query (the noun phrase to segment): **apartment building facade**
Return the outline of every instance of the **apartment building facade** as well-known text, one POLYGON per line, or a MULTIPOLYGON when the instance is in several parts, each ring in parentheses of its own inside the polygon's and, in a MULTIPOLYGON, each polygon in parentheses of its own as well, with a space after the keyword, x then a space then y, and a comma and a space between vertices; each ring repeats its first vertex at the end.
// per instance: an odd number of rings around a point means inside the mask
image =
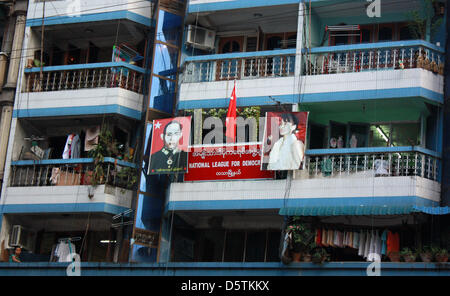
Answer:
MULTIPOLYGON (((418 248, 436 242, 445 247, 447 205, 441 201, 444 106, 444 81, 447 7, 445 1, 380 1, 379 8, 366 1, 241 0, 141 1, 98 1, 85 2, 72 16, 66 9, 72 1, 46 1, 29 1, 24 46, 14 106, 2 195, 2 220, 0 238, 6 248, 14 229, 32 232, 29 248, 35 261, 50 262, 56 245, 70 237, 81 259, 83 270, 89 274, 166 275, 214 274, 219 275, 298 275, 300 266, 304 275, 365 274, 368 260, 355 246, 326 246, 330 262, 320 266, 310 263, 280 263, 286 229, 294 216, 311 225, 314 230, 364 234, 388 231, 399 234, 401 247, 418 248), (247 175, 242 162, 233 169, 241 174, 190 166, 197 155, 190 153, 187 174, 147 175, 149 147, 154 120, 179 116, 192 116, 190 146, 208 151, 225 145, 205 143, 212 126, 205 125, 205 119, 211 116, 224 117, 235 85, 238 113, 246 119, 252 118, 259 124, 246 128, 243 141, 230 145, 235 148, 262 147, 265 127, 263 119, 268 112, 308 112, 303 170, 262 172, 257 164, 260 155, 245 160, 255 168, 247 175), (117 144, 100 165, 97 157, 85 149, 95 143, 116 140, 117 144), (81 157, 65 159, 67 142, 73 141, 72 135, 81 138, 81 157), (99 261, 107 262, 130 261, 128 265, 89 265, 99 261), (110 134, 98 130, 108 125, 110 134)), ((390 274, 446 274, 449 269, 437 269, 435 264, 389 262, 388 256, 381 256, 384 271, 390 274)), ((236 161, 224 155, 222 161, 236 161)), ((31 269, 44 267, 30 264, 31 269)))

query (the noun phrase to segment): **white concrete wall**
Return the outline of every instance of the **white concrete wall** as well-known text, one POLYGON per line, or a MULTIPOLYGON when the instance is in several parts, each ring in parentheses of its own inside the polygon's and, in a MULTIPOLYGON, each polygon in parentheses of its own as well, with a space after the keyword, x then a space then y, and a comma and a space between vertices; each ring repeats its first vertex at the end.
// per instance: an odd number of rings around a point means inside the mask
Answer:
MULTIPOLYGON (((338 92, 375 90, 380 91, 388 89, 401 89, 406 88, 421 87, 439 94, 443 94, 443 76, 435 74, 429 71, 422 69, 406 69, 402 70, 390 70, 372 71, 353 73, 329 74, 324 75, 302 76, 299 84, 293 77, 268 78, 241 80, 237 81, 237 98, 254 97, 262 97, 282 95, 303 94, 331 93, 338 92)), ((221 99, 230 97, 233 86, 233 81, 215 81, 213 82, 189 83, 181 84, 179 93, 180 101, 221 99)))
MULTIPOLYGON (((440 183, 419 177, 366 177, 362 174, 348 177, 327 177, 293 180, 291 186, 288 198, 292 199, 311 198, 322 198, 361 197, 416 196, 435 201, 440 201, 440 183)), ((195 182, 171 183, 169 202, 186 201, 253 200, 266 199, 285 199, 286 180, 263 180, 261 181, 240 181, 218 182, 195 182)))
POLYGON ((443 94, 443 85, 444 81, 442 75, 437 75, 427 70, 419 68, 415 69, 393 70, 383 70, 351 73, 331 74, 308 76, 303 76, 302 93, 310 94, 319 93, 370 90, 377 90, 421 87, 438 93, 443 94))
POLYGON ((132 195, 132 191, 108 186, 100 185, 95 188, 93 198, 88 198, 88 185, 81 185, 77 186, 56 186, 34 187, 7 187, 5 195, 3 195, 1 204, 6 205, 17 205, 50 204, 73 204, 75 210, 77 204, 82 204, 87 203, 91 204, 98 203, 105 203, 117 206, 131 208, 132 195))
POLYGON ((95 88, 91 89, 84 89, 61 91, 26 93, 21 93, 17 96, 14 108, 17 110, 49 108, 80 107, 110 105, 115 104, 142 112, 143 106, 143 95, 120 88, 95 88))
MULTIPOLYGON (((47 1, 45 7, 45 17, 76 17, 81 15, 120 11, 126 10, 130 12, 138 14, 151 19, 152 5, 151 1, 121 0, 64 0, 62 1, 47 1)), ((35 2, 35 0, 30 0, 28 11, 27 19, 38 19, 42 18, 43 2, 35 2)))
MULTIPOLYGON (((275 78, 264 78, 258 79, 236 80, 236 96, 239 98, 265 96, 290 95, 296 93, 297 86, 295 87, 294 77, 277 77, 275 78)), ((181 84, 179 93, 180 101, 218 99, 229 98, 231 94, 234 85, 234 81, 219 81, 195 83, 185 83, 181 84)), ((272 102, 268 99, 268 103, 272 102)))

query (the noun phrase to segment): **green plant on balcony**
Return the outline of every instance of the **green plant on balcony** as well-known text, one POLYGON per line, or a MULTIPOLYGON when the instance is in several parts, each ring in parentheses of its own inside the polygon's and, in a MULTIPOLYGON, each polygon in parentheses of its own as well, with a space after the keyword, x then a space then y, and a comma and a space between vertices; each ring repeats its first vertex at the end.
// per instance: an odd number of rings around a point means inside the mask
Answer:
POLYGON ((294 261, 300 261, 300 257, 303 256, 307 258, 311 255, 311 251, 316 247, 314 240, 315 236, 315 232, 310 228, 308 224, 302 222, 299 217, 294 217, 291 224, 287 227, 286 231, 292 233, 293 248, 292 252, 294 253, 293 258, 294 256, 294 261))
POLYGON ((91 179, 91 185, 96 186, 104 182, 105 176, 104 165, 103 165, 105 157, 110 157, 118 153, 116 140, 114 140, 111 132, 103 126, 98 138, 98 142, 95 146, 95 148, 89 151, 89 155, 94 161, 94 168, 92 172, 91 179))
POLYGON ((444 263, 448 261, 448 257, 449 253, 447 249, 438 247, 434 247, 432 251, 435 259, 437 262, 444 262, 444 263))
POLYGON ((420 257, 423 262, 431 262, 434 256, 434 254, 436 251, 436 247, 434 246, 423 246, 423 247, 419 249, 417 253, 418 253, 420 257))
POLYGON ((324 262, 329 260, 329 255, 325 248, 320 247, 315 249, 312 255, 312 257, 311 259, 313 263, 321 264, 324 262))
MULTIPOLYGON (((420 39, 424 40, 426 35, 427 27, 427 13, 433 14, 434 9, 433 7, 439 2, 436 0, 423 0, 424 5, 423 9, 419 10, 411 10, 406 13, 407 18, 410 19, 408 26, 411 34, 414 39, 420 39)), ((430 35, 433 36, 441 25, 443 21, 443 17, 438 17, 434 16, 430 21, 431 22, 430 27, 430 35)))
POLYGON ((415 262, 417 257, 417 253, 414 250, 407 247, 405 247, 400 251, 400 255, 402 259, 406 262, 415 262))

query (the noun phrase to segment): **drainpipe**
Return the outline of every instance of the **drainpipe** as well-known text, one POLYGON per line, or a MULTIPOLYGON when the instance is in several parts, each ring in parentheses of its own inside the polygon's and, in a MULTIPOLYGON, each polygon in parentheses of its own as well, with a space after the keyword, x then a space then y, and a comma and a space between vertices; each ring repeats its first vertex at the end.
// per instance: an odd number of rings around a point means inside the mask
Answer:
POLYGON ((5 163, 11 124, 14 101, 15 94, 20 64, 25 29, 27 1, 17 1, 14 5, 14 11, 13 15, 15 16, 14 34, 11 51, 6 85, 4 86, 0 95, 0 107, 2 105, 0 125, 0 189, 3 183, 5 163))

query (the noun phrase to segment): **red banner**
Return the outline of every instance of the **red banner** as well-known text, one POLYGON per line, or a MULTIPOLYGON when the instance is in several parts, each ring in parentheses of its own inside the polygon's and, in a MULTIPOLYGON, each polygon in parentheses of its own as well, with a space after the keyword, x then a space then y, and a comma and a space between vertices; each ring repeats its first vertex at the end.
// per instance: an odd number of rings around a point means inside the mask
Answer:
POLYGON ((231 146, 208 146, 191 148, 189 153, 188 162, 188 172, 184 174, 184 181, 227 180, 252 179, 273 179, 274 173, 270 171, 261 171, 261 144, 252 145, 244 144, 236 144, 231 146))

